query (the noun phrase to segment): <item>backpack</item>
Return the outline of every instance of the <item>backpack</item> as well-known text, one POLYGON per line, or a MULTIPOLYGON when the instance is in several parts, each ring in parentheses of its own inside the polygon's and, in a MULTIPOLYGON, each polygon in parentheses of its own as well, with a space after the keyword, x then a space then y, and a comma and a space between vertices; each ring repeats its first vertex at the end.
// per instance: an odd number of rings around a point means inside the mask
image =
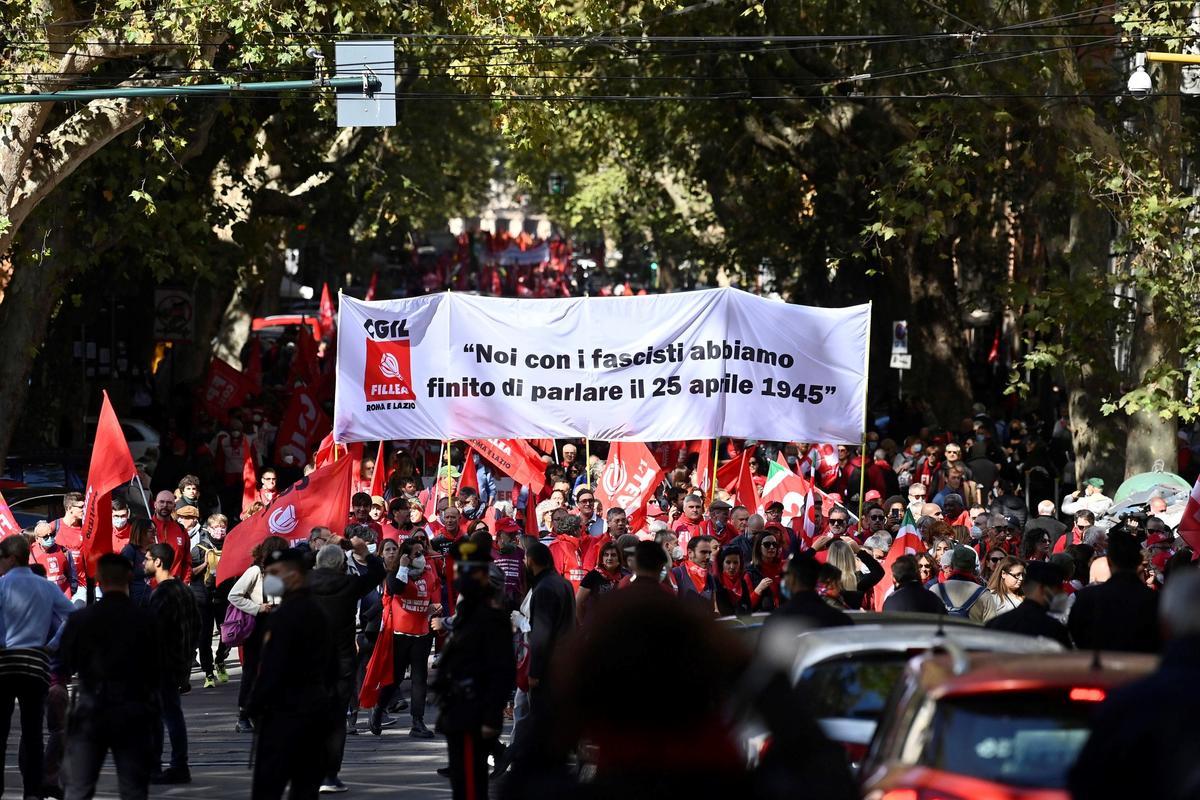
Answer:
POLYGON ((946 606, 948 615, 965 618, 969 617, 971 608, 988 589, 986 586, 980 586, 967 600, 963 605, 956 607, 953 604, 946 591, 944 584, 938 582, 937 587, 938 593, 944 605, 946 606))

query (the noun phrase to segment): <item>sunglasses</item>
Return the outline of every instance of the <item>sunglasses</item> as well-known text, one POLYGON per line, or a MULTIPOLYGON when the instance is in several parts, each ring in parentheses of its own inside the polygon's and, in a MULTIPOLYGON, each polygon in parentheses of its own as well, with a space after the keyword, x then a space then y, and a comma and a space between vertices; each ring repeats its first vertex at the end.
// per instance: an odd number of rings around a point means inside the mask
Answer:
POLYGON ((994 564, 999 562, 1003 560, 1003 556, 999 557, 993 557, 989 558, 989 562, 994 564))
POLYGON ((872 514, 867 517, 873 521, 879 521, 883 520, 887 517, 882 514, 872 514))
POLYGON ((829 519, 829 526, 845 526, 847 522, 845 519, 836 519, 833 518, 829 519))
POLYGON ((762 541, 762 548, 767 549, 777 549, 779 546, 777 541, 762 541))
POLYGON ((1023 580, 1025 576, 1025 572, 1016 572, 1018 573, 1011 572, 1007 572, 1004 574, 1016 580, 1023 580))

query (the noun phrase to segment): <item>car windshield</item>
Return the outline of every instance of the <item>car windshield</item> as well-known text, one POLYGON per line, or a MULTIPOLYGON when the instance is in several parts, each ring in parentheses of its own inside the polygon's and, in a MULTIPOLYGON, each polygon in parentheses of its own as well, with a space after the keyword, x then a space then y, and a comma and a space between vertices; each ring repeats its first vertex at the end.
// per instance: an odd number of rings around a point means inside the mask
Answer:
POLYGON ((809 689, 817 718, 847 718, 877 721, 895 682, 899 679, 910 653, 899 651, 855 653, 820 662, 802 671, 800 681, 809 689))
POLYGON ((1013 786, 1050 789, 1065 789, 1067 773, 1087 739, 1090 715, 1095 709, 1095 702, 1072 701, 1067 690, 1058 689, 1044 692, 1002 693, 946 698, 938 703, 931 735, 924 749, 922 765, 1013 786))

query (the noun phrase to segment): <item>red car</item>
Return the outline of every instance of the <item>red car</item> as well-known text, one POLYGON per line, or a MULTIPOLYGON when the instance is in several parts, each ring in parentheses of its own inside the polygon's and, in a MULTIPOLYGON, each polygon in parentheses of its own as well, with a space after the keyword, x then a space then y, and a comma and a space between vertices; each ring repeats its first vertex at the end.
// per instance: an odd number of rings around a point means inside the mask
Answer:
POLYGON ((1091 714, 1111 689, 1150 673, 1157 665, 1157 657, 1122 653, 1073 653, 1038 655, 968 655, 958 653, 923 656, 911 660, 879 723, 859 773, 865 800, 1068 800, 1067 773, 1087 739, 1091 714))

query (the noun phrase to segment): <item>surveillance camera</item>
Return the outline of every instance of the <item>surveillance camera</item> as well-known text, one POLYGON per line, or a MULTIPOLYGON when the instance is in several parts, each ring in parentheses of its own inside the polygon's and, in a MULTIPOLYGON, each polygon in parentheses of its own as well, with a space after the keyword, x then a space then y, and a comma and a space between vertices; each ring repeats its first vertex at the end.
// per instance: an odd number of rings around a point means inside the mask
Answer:
POLYGON ((315 60, 323 59, 323 53, 315 47, 311 46, 305 50, 305 55, 309 58, 315 60))
POLYGON ((1127 89, 1130 95, 1137 99, 1143 99, 1150 95, 1152 91, 1152 83, 1151 78, 1143 65, 1138 65, 1135 70, 1130 76, 1128 80, 1127 89))

